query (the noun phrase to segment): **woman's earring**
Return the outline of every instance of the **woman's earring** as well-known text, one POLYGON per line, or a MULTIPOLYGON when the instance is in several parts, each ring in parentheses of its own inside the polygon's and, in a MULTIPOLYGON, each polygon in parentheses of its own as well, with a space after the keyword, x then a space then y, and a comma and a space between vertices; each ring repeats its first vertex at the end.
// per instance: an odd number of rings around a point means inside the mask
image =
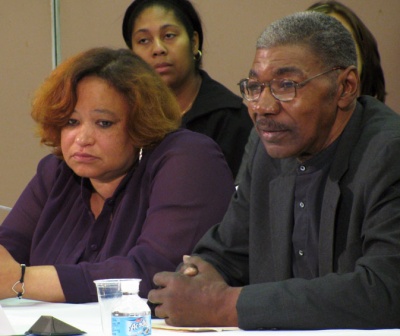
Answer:
POLYGON ((143 152, 143 147, 141 147, 139 151, 138 163, 139 161, 139 164, 142 158, 143 152))
POLYGON ((194 56, 194 60, 198 62, 200 62, 200 61, 202 58, 202 54, 201 50, 198 50, 197 54, 195 55, 194 56))

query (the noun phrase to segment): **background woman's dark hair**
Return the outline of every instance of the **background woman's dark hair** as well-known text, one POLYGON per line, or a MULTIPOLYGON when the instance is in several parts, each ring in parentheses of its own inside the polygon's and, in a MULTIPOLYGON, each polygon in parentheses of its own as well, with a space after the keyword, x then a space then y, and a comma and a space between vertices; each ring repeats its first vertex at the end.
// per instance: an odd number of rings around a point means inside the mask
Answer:
POLYGON ((361 94, 370 95, 375 97, 384 103, 386 94, 385 87, 385 82, 383 70, 381 66, 380 57, 376 40, 370 31, 356 14, 350 9, 339 2, 331 0, 326 1, 321 1, 314 4, 309 7, 308 10, 316 11, 327 14, 336 14, 344 18, 350 26, 353 31, 356 42, 359 48, 362 62, 361 73, 361 94))
MULTIPOLYGON (((192 39, 195 31, 197 32, 199 39, 199 51, 202 52, 203 40, 203 31, 200 17, 196 10, 190 1, 186 0, 134 0, 127 9, 124 16, 122 28, 123 37, 127 46, 132 50, 132 35, 134 22, 143 10, 153 6, 159 6, 172 11, 176 17, 184 26, 190 39, 192 39)), ((199 68, 201 64, 201 57, 196 58, 196 67, 199 68)))

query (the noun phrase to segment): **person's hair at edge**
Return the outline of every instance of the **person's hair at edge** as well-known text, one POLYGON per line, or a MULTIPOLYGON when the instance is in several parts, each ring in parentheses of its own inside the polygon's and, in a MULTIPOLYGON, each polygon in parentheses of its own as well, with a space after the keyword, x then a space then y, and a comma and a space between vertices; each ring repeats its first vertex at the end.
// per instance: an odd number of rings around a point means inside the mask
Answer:
POLYGON ((310 6, 308 10, 316 11, 326 14, 336 14, 342 17, 349 25, 354 33, 354 37, 359 48, 362 62, 361 71, 361 94, 371 95, 384 103, 386 95, 384 74, 381 65, 380 55, 378 49, 377 41, 371 32, 356 14, 349 8, 337 1, 320 1, 310 6))
POLYGON ((256 45, 257 49, 267 49, 275 47, 290 45, 306 46, 313 54, 319 58, 321 62, 327 69, 337 67, 341 67, 346 68, 350 66, 357 66, 357 56, 354 42, 351 35, 339 21, 327 15, 311 11, 309 12, 299 12, 283 18, 274 22, 264 30, 258 39, 256 45))
POLYGON ((31 116, 38 123, 38 132, 42 143, 53 148, 53 153, 62 158, 60 146, 61 130, 67 123, 77 101, 77 86, 80 80, 88 76, 95 76, 104 80, 125 97, 130 107, 130 112, 128 118, 128 132, 133 144, 138 148, 151 146, 159 142, 169 133, 179 128, 181 120, 179 107, 173 94, 160 77, 149 65, 131 51, 126 49, 93 48, 70 58, 59 65, 50 75, 38 89, 33 100, 31 116))
MULTIPOLYGON (((203 33, 201 20, 198 13, 191 2, 187 0, 134 0, 127 9, 124 16, 122 28, 123 37, 128 48, 132 49, 132 35, 134 23, 138 16, 146 9, 150 7, 157 6, 164 8, 173 12, 178 21, 182 23, 188 35, 190 40, 192 40, 194 32, 197 32, 199 39, 199 51, 202 52, 203 40, 203 33)), ((202 57, 196 57, 196 69, 200 69, 201 65, 202 57)))

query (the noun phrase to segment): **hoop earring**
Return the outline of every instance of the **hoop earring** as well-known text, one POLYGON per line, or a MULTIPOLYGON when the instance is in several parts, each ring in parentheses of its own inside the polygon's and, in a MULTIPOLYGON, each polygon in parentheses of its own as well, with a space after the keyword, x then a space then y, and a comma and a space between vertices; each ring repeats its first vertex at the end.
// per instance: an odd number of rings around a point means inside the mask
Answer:
POLYGON ((200 62, 202 58, 202 54, 201 50, 198 50, 198 53, 193 57, 196 62, 200 62))

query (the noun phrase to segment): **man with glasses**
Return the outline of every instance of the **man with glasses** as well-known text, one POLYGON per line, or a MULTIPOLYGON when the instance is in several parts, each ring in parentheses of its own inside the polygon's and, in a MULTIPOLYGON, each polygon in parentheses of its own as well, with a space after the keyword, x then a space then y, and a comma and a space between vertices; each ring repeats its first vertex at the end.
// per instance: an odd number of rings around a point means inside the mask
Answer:
POLYGON ((177 273, 159 273, 153 278, 159 289, 149 292, 149 301, 157 305, 155 313, 169 324, 183 326, 238 326, 244 329, 333 329, 400 328, 400 117, 376 99, 366 96, 359 97, 359 80, 355 47, 351 35, 336 19, 320 13, 308 12, 288 16, 270 25, 258 39, 256 53, 248 78, 240 81, 240 90, 248 103, 249 113, 254 122, 258 138, 254 141, 243 178, 222 222, 213 228, 200 240, 192 256, 187 256, 177 273))

